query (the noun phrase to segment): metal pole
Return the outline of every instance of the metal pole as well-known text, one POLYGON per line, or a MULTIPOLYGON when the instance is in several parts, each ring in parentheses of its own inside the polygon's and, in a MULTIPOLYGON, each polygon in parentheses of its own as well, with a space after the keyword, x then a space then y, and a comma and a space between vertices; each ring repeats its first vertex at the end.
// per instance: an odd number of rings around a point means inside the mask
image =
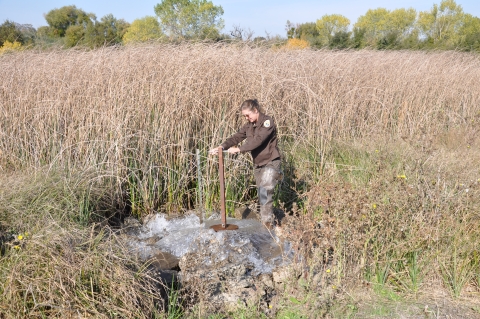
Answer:
POLYGON ((220 194, 221 212, 222 228, 226 228, 226 218, 225 197, 225 191, 224 170, 223 147, 219 147, 219 152, 218 150, 219 158, 219 170, 220 190, 220 194))
POLYGON ((213 225, 210 227, 216 231, 230 230, 234 230, 238 229, 238 226, 233 224, 227 224, 226 216, 225 197, 225 191, 224 170, 224 166, 223 151, 222 147, 218 147, 219 163, 219 169, 220 191, 221 213, 221 224, 213 225))
POLYGON ((203 204, 203 193, 202 176, 201 165, 200 150, 196 149, 197 170, 198 191, 198 206, 201 211, 200 214, 200 224, 202 224, 205 219, 205 215, 204 217, 205 212, 203 204))

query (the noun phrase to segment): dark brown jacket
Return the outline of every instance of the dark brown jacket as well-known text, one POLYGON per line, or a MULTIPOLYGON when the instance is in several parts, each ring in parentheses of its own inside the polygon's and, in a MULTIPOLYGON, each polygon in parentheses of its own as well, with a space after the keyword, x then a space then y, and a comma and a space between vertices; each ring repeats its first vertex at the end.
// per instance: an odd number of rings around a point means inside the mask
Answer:
POLYGON ((273 118, 262 113, 260 113, 256 123, 247 122, 244 126, 241 127, 239 131, 227 139, 221 146, 226 150, 233 146, 238 144, 246 139, 245 143, 239 147, 240 151, 243 153, 250 151, 252 156, 254 165, 257 166, 262 166, 275 159, 281 157, 277 145, 277 130, 273 118))

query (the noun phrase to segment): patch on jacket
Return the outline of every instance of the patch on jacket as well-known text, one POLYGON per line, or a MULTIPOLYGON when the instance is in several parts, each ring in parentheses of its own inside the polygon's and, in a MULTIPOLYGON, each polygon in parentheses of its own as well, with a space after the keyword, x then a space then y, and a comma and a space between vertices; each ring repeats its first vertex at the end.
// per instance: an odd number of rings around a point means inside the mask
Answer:
POLYGON ((265 128, 266 126, 266 128, 270 127, 270 120, 266 120, 263 124, 265 128))

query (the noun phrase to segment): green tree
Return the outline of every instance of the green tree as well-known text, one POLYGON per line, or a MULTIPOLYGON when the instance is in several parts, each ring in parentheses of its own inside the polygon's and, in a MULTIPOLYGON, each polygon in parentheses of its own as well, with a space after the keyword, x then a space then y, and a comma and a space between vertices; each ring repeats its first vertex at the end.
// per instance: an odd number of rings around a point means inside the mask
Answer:
POLYGON ((348 33, 348 28, 350 24, 350 20, 344 16, 337 14, 330 15, 325 15, 316 21, 316 27, 318 31, 319 37, 323 45, 328 45, 336 33, 337 35, 335 42, 338 44, 339 39, 343 44, 345 41, 345 37, 348 33))
POLYGON ((407 34, 402 37, 402 41, 399 43, 398 48, 403 49, 420 49, 422 45, 421 40, 419 35, 419 31, 417 28, 413 28, 410 33, 407 34))
POLYGON ((366 31, 365 29, 357 27, 354 27, 353 30, 353 37, 351 41, 352 41, 352 47, 358 49, 364 48, 366 45, 365 37, 366 31))
POLYGON ((337 31, 329 40, 329 47, 333 49, 345 49, 351 47, 351 32, 345 31, 337 31))
POLYGON ((462 28, 464 20, 464 15, 462 7, 453 0, 442 0, 440 5, 434 4, 433 8, 429 11, 423 11, 419 13, 418 24, 423 36, 437 47, 440 45, 447 47, 451 47, 459 41, 459 30, 462 28))
POLYGON ((49 26, 40 26, 36 31, 35 37, 34 39, 35 45, 40 47, 42 46, 46 47, 54 45, 61 46, 65 45, 65 38, 63 38, 56 36, 55 35, 52 28, 49 26))
POLYGON ((59 37, 64 37, 67 29, 71 26, 76 25, 85 25, 89 23, 96 19, 95 15, 87 13, 80 9, 76 8, 73 4, 72 6, 65 6, 58 9, 54 9, 45 14, 45 18, 47 22, 50 27, 49 33, 54 36, 59 37))
POLYGON ((308 23, 297 24, 294 29, 292 34, 292 29, 290 31, 292 35, 292 38, 297 38, 309 42, 310 46, 313 47, 322 47, 322 42, 315 22, 306 22, 308 23))
POLYGON ((480 51, 480 18, 473 16, 469 14, 465 14, 463 19, 463 23, 461 29, 460 27, 459 34, 460 40, 459 46, 467 50, 473 50, 480 51))
POLYGON ((353 27, 364 31, 363 38, 364 45, 374 46, 379 39, 383 37, 386 33, 388 29, 388 20, 389 12, 386 8, 369 9, 365 15, 359 17, 359 18, 353 27))
POLYGON ((33 44, 35 41, 37 30, 30 24, 18 24, 16 23, 17 30, 18 30, 22 33, 24 42, 23 44, 33 44))
POLYGON ((197 38, 203 39, 210 38, 217 38, 224 26, 224 21, 220 18, 224 12, 222 6, 215 6, 211 1, 203 0, 164 0, 153 8, 155 12, 160 19, 162 27, 167 35, 173 38, 184 38, 188 39, 197 38))
POLYGON ((363 45, 374 46, 381 49, 392 48, 399 46, 407 37, 411 41, 410 37, 415 30, 415 23, 417 14, 414 9, 398 9, 391 11, 384 8, 376 8, 378 9, 368 10, 367 13, 359 18, 354 27, 358 30, 362 30, 363 34, 362 39, 363 45))
POLYGON ((398 9, 391 11, 388 15, 388 20, 386 24, 386 28, 388 29, 388 32, 392 32, 397 33, 399 37, 403 39, 409 37, 412 32, 414 31, 417 14, 416 10, 412 8, 407 9, 398 9))
POLYGON ((105 45, 112 45, 117 44, 122 42, 122 39, 128 29, 130 24, 124 20, 115 18, 112 14, 108 14, 102 17, 100 22, 95 24, 95 27, 97 31, 97 38, 95 43, 100 46, 105 45))
POLYGON ((160 25, 158 21, 155 17, 149 16, 139 19, 134 20, 127 30, 122 39, 125 44, 135 42, 144 42, 162 37, 163 34, 161 30, 160 25))
POLYGON ((65 41, 65 45, 68 47, 72 47, 81 44, 85 39, 85 27, 81 25, 71 25, 66 30, 64 39, 65 41))
POLYGON ((65 33, 65 45, 69 47, 77 45, 84 45, 92 48, 121 43, 123 37, 130 24, 122 19, 116 19, 111 13, 102 17, 100 21, 95 20, 86 22, 82 24, 72 25, 68 27, 65 33))
POLYGON ((36 36, 38 38, 53 38, 54 36, 54 34, 52 28, 48 26, 42 26, 37 29, 36 36))
POLYGON ((398 46, 400 41, 399 40, 399 36, 398 32, 394 31, 386 31, 388 32, 384 33, 382 37, 377 40, 376 44, 376 48, 381 50, 386 49, 392 49, 398 46))
POLYGON ((4 46, 3 45, 5 41, 9 41, 11 43, 17 42, 23 44, 24 44, 25 40, 24 34, 17 28, 17 24, 16 23, 12 21, 7 20, 2 24, 0 26, 0 46, 4 46))
POLYGON ((381 49, 402 48, 413 48, 418 42, 418 32, 415 26, 417 14, 416 10, 412 8, 406 9, 401 8, 391 11, 388 15, 388 21, 386 25, 387 32, 386 30, 377 42, 377 48, 381 49))
POLYGON ((288 20, 287 21, 285 28, 287 33, 287 38, 290 39, 294 38, 295 34, 296 27, 293 23, 288 20))
POLYGON ((318 29, 316 28, 316 24, 313 22, 309 22, 301 24, 300 24, 296 27, 295 34, 294 38, 316 37, 320 36, 319 35, 318 29))

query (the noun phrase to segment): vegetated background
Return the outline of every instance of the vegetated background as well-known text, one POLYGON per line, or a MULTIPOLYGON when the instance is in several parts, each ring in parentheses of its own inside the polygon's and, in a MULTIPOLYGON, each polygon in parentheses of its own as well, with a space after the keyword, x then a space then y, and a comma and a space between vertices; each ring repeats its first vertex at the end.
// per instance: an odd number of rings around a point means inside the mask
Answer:
POLYGON ((443 50, 480 51, 480 18, 464 11, 461 5, 454 0, 442 0, 437 4, 432 2, 432 7, 428 10, 417 12, 413 7, 390 10, 382 7, 369 9, 354 22, 341 14, 325 14, 314 21, 297 23, 286 20, 286 37, 279 35, 272 36, 267 33, 263 36, 255 36, 252 30, 234 24, 231 30, 224 30, 223 7, 206 0, 162 0, 153 7, 153 11, 145 14, 156 14, 135 19, 131 24, 121 18, 117 18, 112 14, 108 14, 98 19, 95 13, 85 11, 74 4, 37 13, 44 16, 47 25, 35 28, 30 24, 20 24, 8 19, 0 25, 0 54, 18 50, 33 48, 66 47, 100 48, 106 46, 126 45, 152 41, 162 42, 195 41, 228 42, 250 42, 298 48, 362 49, 397 50, 443 50))
MULTIPOLYGON (((2 283, 0 309, 7 317, 44 315, 59 316, 66 311, 84 315, 138 317, 155 316, 155 287, 139 263, 108 228, 118 226, 125 216, 132 215, 140 218, 155 212, 177 213, 190 209, 218 209, 218 182, 215 159, 206 153, 236 131, 242 122, 237 108, 244 99, 256 97, 277 123, 283 159, 284 180, 279 187, 276 204, 302 221, 289 234, 291 241, 302 239, 298 247, 306 256, 311 272, 323 276, 288 290, 278 308, 279 317, 292 309, 304 313, 324 311, 342 317, 358 311, 359 299, 348 299, 359 286, 393 301, 403 296, 418 298, 433 291, 461 299, 478 295, 480 287, 480 254, 475 243, 479 240, 480 176, 479 128, 480 116, 480 60, 478 54, 453 52, 291 50, 230 44, 191 44, 185 43, 103 48, 95 51, 78 50, 26 51, 0 56, 0 168, 4 182, 1 188, 0 225, 4 241, 1 260, 2 283), (201 154, 202 185, 198 181, 195 153, 198 148, 201 154), (353 307, 335 306, 335 298, 353 307), (321 295, 325 303, 309 302, 321 295)), ((255 200, 250 158, 246 155, 226 158, 227 197, 229 210, 255 200)))

